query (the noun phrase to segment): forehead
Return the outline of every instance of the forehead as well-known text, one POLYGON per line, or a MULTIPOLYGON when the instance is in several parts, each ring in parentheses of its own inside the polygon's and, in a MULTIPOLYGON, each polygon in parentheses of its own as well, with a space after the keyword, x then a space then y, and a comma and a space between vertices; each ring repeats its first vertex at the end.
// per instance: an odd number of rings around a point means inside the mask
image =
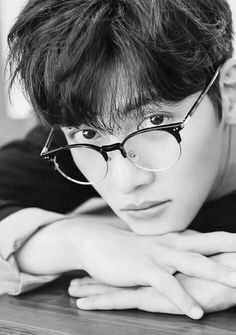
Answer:
POLYGON ((75 118, 63 126, 73 127, 75 125, 79 127, 82 125, 88 125, 101 130, 112 133, 118 130, 120 131, 123 127, 127 128, 135 124, 139 124, 143 117, 155 110, 154 112, 166 110, 171 111, 175 105, 180 103, 170 102, 160 98, 158 89, 152 85, 147 85, 147 80, 141 78, 138 69, 135 73, 130 67, 126 70, 122 64, 118 66, 114 65, 110 67, 107 67, 101 75, 98 80, 95 81, 96 85, 92 86, 90 93, 88 97, 85 96, 87 102, 83 106, 79 103, 75 118))
POLYGON ((115 128, 128 123, 141 120, 144 115, 146 115, 148 109, 153 109, 154 107, 156 111, 160 110, 167 106, 172 106, 174 103, 166 102, 160 102, 154 92, 143 87, 140 78, 136 78, 134 74, 126 72, 124 68, 121 66, 112 71, 106 81, 102 86, 102 91, 100 97, 100 101, 97 106, 97 117, 101 122, 105 126, 114 130, 115 128))

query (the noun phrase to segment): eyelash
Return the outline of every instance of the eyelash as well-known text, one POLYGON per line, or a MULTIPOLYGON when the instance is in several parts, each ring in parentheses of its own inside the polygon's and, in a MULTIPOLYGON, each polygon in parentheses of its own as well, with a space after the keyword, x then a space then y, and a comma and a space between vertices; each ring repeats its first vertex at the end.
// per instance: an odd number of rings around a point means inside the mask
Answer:
MULTIPOLYGON (((165 119, 169 120, 173 119, 173 115, 171 114, 167 114, 167 112, 162 112, 164 113, 157 112, 159 113, 153 113, 145 117, 140 123, 137 128, 137 130, 142 129, 141 124, 142 126, 142 123, 149 120, 151 122, 150 120, 151 118, 156 116, 163 117, 165 119)), ((75 135, 79 133, 80 132, 84 131, 88 130, 87 131, 91 130, 96 132, 98 134, 96 129, 90 128, 83 128, 81 129, 72 129, 68 134, 69 137, 73 140, 74 140, 75 135)), ((163 123, 159 125, 161 126, 164 122, 161 122, 163 123)), ((154 123, 153 126, 155 126, 154 123)), ((167 122, 170 123, 172 122, 167 122)))
MULTIPOLYGON (((164 119, 170 120, 172 119, 173 121, 173 115, 168 114, 164 112, 163 113, 157 112, 159 113, 153 113, 145 117, 140 124, 139 123, 138 129, 141 129, 141 125, 146 121, 148 121, 152 122, 151 119, 151 118, 156 117, 163 117, 164 120, 166 120, 164 119)), ((164 124, 166 122, 164 121, 161 124, 159 124, 160 126, 164 124)), ((155 124, 152 125, 155 126, 155 124)), ((172 122, 167 122, 170 123, 172 122)), ((157 124, 156 126, 158 126, 157 124)))
MULTIPOLYGON (((82 132, 85 131, 95 131, 97 135, 98 134, 99 136, 99 133, 97 132, 98 131, 92 128, 85 128, 83 129, 75 129, 71 130, 68 134, 68 137, 73 140, 75 140, 75 136, 79 133, 81 133, 82 136, 82 132)), ((84 139, 86 140, 85 137, 84 139)), ((88 138, 87 140, 89 140, 88 138)))

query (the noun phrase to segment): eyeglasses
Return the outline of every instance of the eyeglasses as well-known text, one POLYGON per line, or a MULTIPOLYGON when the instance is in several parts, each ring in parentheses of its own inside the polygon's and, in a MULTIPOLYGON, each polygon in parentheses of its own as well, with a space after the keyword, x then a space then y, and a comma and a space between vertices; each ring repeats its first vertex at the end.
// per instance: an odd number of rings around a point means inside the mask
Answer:
POLYGON ((197 109, 220 73, 220 68, 218 68, 210 82, 202 92, 185 117, 181 122, 147 128, 135 131, 127 136, 122 143, 116 143, 109 145, 98 146, 91 144, 78 144, 68 145, 51 150, 49 150, 54 134, 54 129, 52 129, 42 150, 40 156, 47 160, 53 162, 56 170, 67 179, 77 184, 88 185, 99 183, 107 176, 109 162, 111 159, 108 153, 115 150, 119 150, 122 156, 126 158, 136 166, 144 170, 151 171, 163 171, 172 167, 179 161, 181 154, 181 140, 180 132, 185 126, 187 122, 197 109))

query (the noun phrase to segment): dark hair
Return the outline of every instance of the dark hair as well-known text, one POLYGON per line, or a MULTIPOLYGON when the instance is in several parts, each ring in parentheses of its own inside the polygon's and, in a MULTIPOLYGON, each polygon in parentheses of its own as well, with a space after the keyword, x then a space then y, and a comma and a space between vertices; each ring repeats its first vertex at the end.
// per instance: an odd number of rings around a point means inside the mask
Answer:
MULTIPOLYGON (((232 54, 232 21, 230 8, 225 0, 77 0, 29 0, 9 33, 8 39, 10 51, 9 56, 11 79, 10 89, 16 78, 20 79, 24 89, 39 117, 45 120, 51 125, 77 125, 85 122, 111 130, 115 119, 128 116, 129 108, 119 108, 116 100, 119 93, 124 107, 135 104, 139 113, 138 106, 147 100, 162 102, 175 103, 203 89, 214 73, 219 65, 224 63, 232 54)), ((220 94, 217 82, 210 91, 210 96, 220 111, 220 94)))

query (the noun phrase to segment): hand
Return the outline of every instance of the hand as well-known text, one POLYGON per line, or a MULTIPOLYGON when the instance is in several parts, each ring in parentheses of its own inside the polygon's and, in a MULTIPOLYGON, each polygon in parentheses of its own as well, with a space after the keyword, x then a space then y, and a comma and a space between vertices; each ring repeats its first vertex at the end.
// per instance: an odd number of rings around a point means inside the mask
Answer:
MULTIPOLYGON (((77 305, 80 309, 91 310, 130 309, 138 309, 150 312, 166 313, 171 314, 184 314, 176 306, 159 292, 152 287, 144 287, 122 288, 110 286, 99 282, 90 277, 84 277, 86 278, 72 280, 69 289, 69 293, 72 297, 81 298, 77 300, 77 305)), ((236 303, 236 290, 212 281, 204 280, 199 278, 189 277, 178 273, 177 278, 186 290, 202 307, 205 313, 214 312, 224 310, 234 306, 236 303)))
MULTIPOLYGON (((106 222, 106 218, 102 217, 100 223, 98 217, 84 216, 80 216, 79 223, 75 223, 75 227, 79 227, 77 234, 80 238, 80 245, 79 256, 82 269, 88 272, 91 276, 99 281, 109 285, 126 287, 131 286, 149 286, 154 288, 171 302, 183 313, 193 318, 201 318, 202 312, 196 302, 173 275, 177 271, 190 276, 201 277, 210 280, 215 280, 226 285, 232 286, 236 286, 235 278, 231 278, 232 269, 223 265, 218 264, 200 254, 203 253, 207 255, 217 253, 223 251, 234 251, 236 246, 235 235, 224 233, 198 234, 191 236, 186 236, 186 234, 176 233, 159 236, 142 236, 126 230, 122 230, 110 225, 110 218, 106 222)), ((76 230, 73 235, 76 237, 76 230)))
POLYGON ((123 288, 111 286, 102 283, 90 277, 85 277, 81 279, 73 279, 68 290, 70 296, 77 298, 77 304, 78 308, 88 310, 106 310, 117 309, 115 310, 124 309, 138 309, 146 311, 153 312, 176 314, 183 314, 179 309, 158 291, 151 287, 141 287, 139 286, 135 287, 123 288))

